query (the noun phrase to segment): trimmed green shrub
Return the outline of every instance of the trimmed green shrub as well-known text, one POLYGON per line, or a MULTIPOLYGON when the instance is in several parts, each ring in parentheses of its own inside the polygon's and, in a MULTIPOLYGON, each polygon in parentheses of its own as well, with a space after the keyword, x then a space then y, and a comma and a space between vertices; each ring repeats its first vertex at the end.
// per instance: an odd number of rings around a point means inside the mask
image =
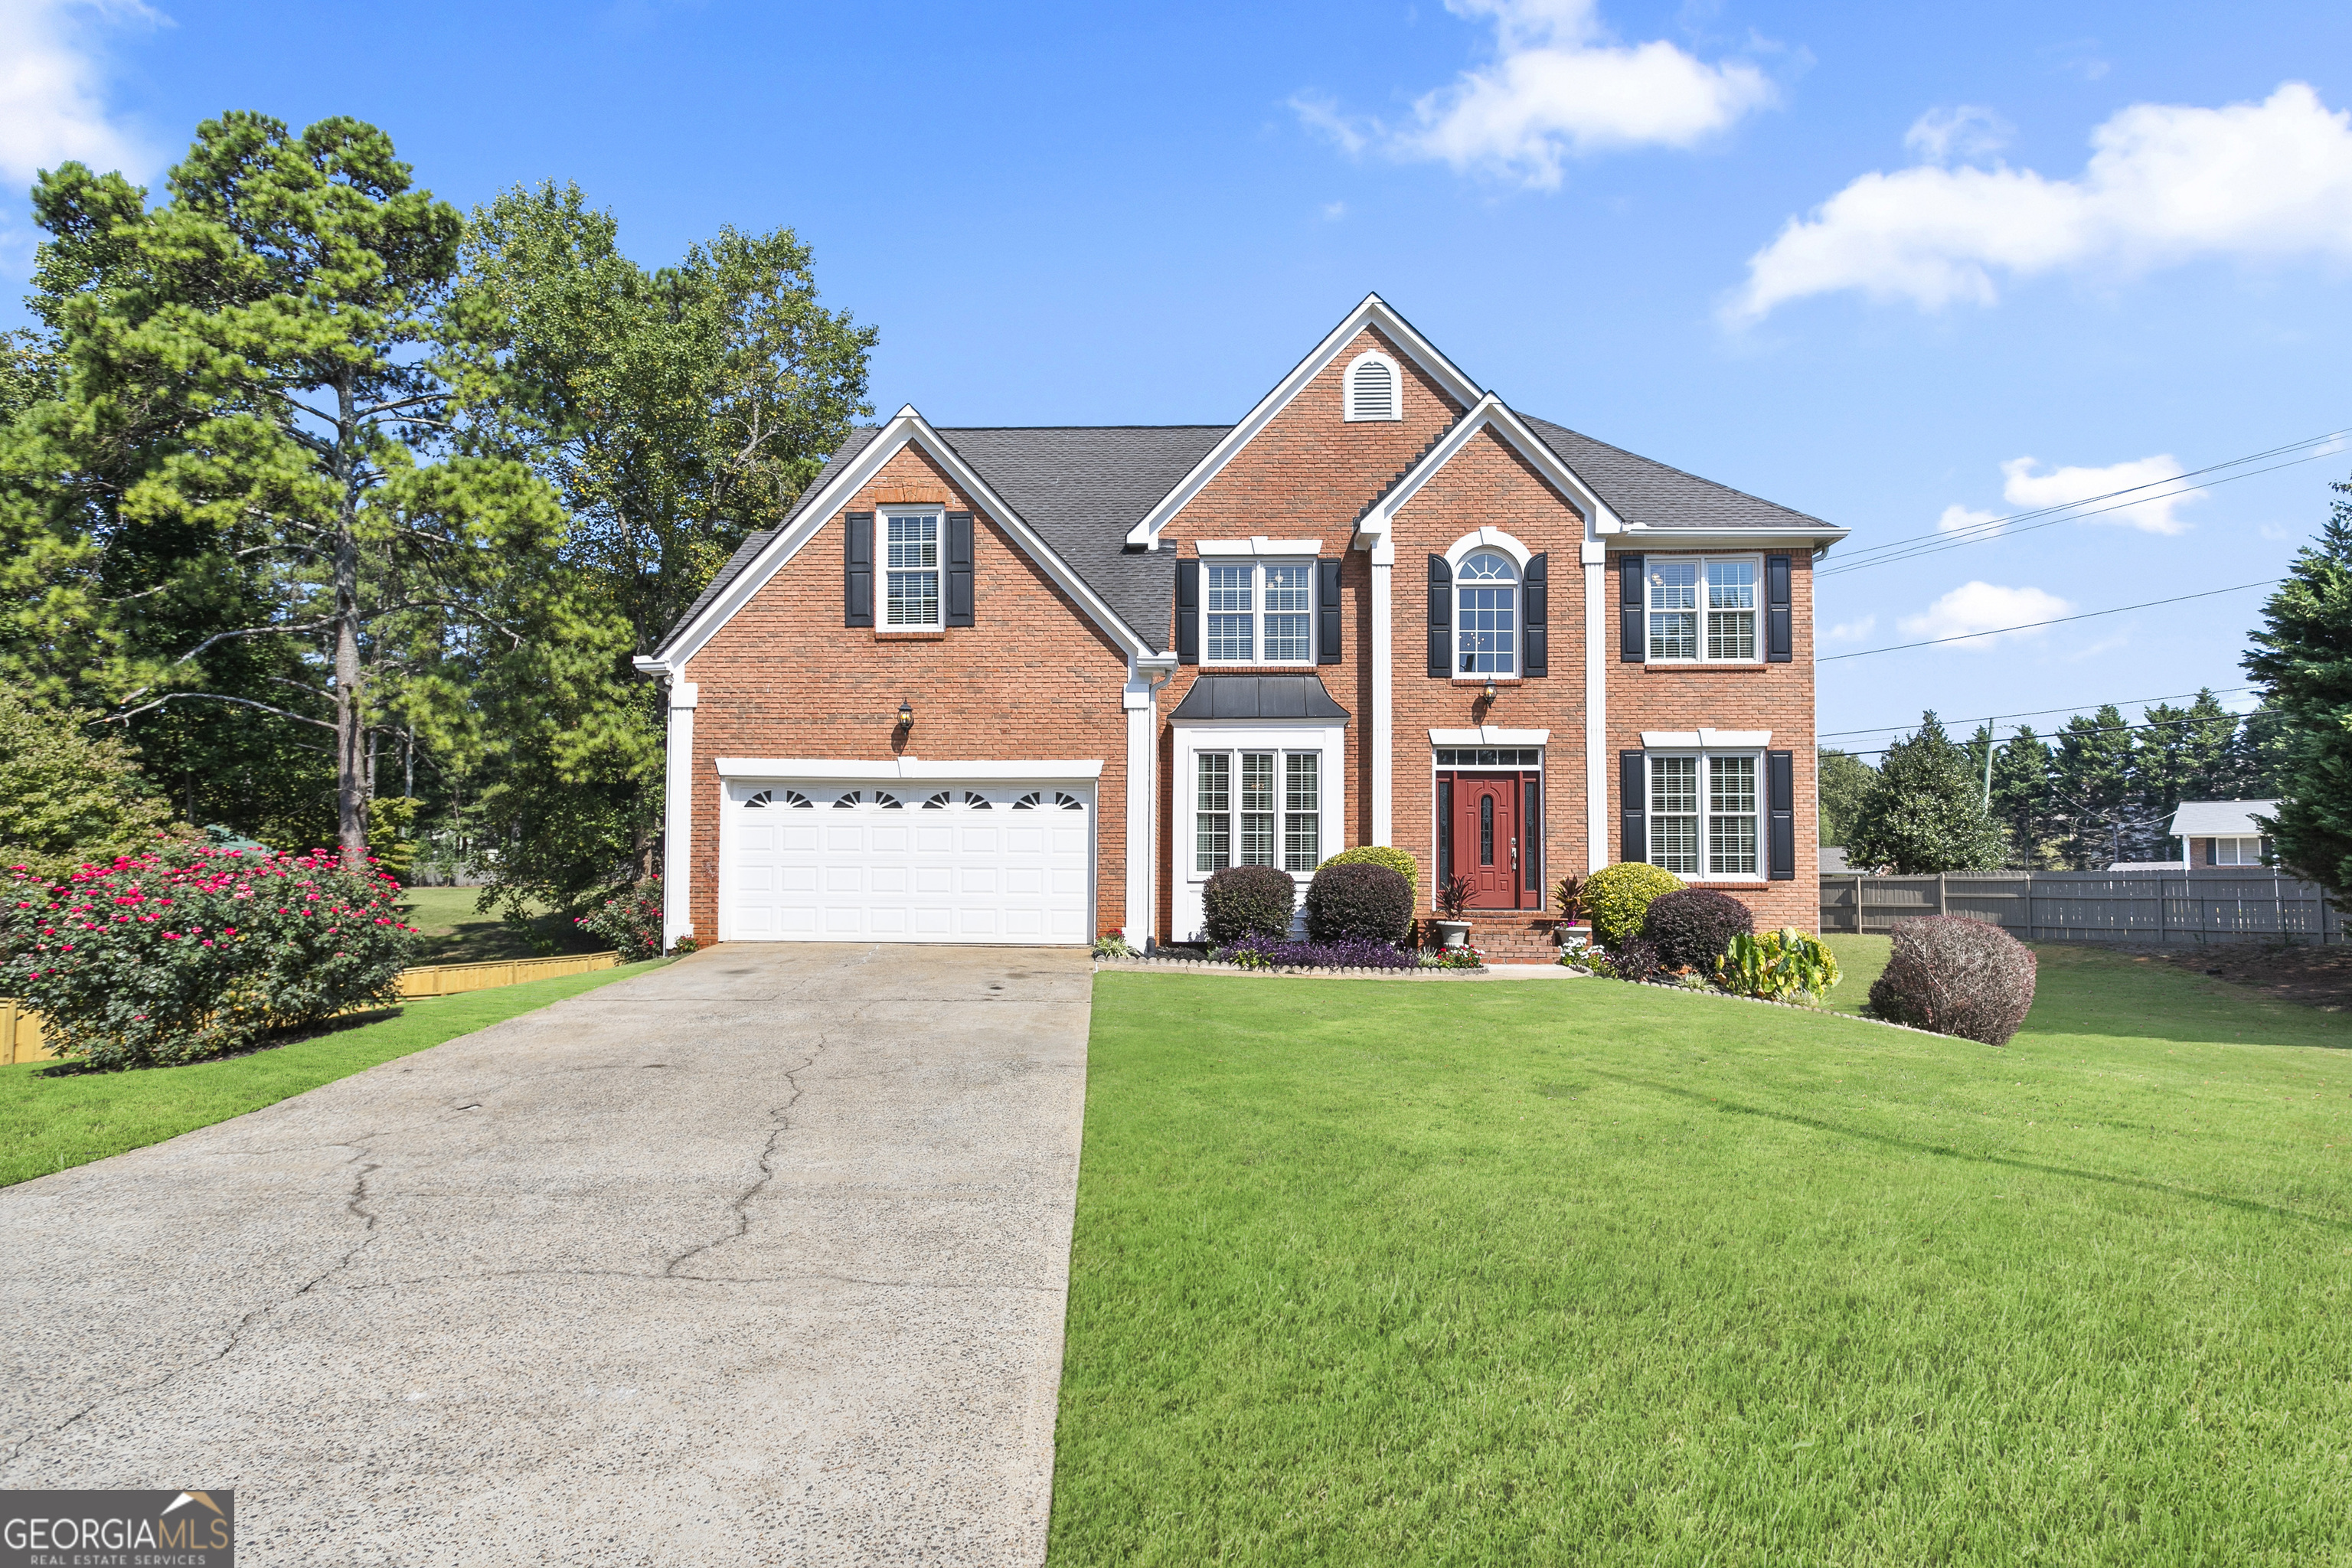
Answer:
POLYGON ((1900 920, 1894 924, 1890 961, 1869 992, 1871 1009, 1883 1019, 1997 1046, 2004 1044, 2024 1022, 2035 993, 2036 962, 2032 951, 1994 925, 1964 917, 1936 916, 1900 920))
POLYGON ((1253 933, 1280 940, 1288 937, 1297 906, 1297 889, 1290 875, 1266 865, 1225 868, 1213 874, 1203 886, 1203 909, 1207 937, 1213 946, 1227 946, 1253 933))
POLYGON ((1727 893, 1699 889, 1684 889, 1661 895, 1648 906, 1641 933, 1656 943, 1665 968, 1696 969, 1711 978, 1734 937, 1753 932, 1753 915, 1746 904, 1727 893))
POLYGON ((1414 891, 1403 876, 1388 865, 1370 862, 1340 863, 1328 862, 1316 872, 1305 897, 1306 922, 1311 942, 1365 941, 1394 942, 1403 936, 1413 917, 1414 891))
POLYGON ((1598 942, 1612 949, 1641 931, 1650 905, 1660 896, 1684 889, 1685 884, 1670 872, 1642 863, 1615 863, 1592 874, 1584 883, 1583 905, 1598 942))
POLYGON ((1318 872, 1332 866, 1365 863, 1385 866, 1400 874, 1406 881, 1409 892, 1417 903, 1418 863, 1409 852, 1389 846, 1366 845, 1346 849, 1328 858, 1318 868, 1318 872))
POLYGON ((612 944, 621 963, 632 963, 660 956, 663 917, 662 884, 658 877, 648 877, 627 888, 616 889, 588 914, 575 918, 575 924, 598 939, 612 944))
POLYGON ((262 858, 175 843, 51 880, 17 867, 0 899, 0 994, 15 995, 42 1016, 45 1037, 63 1054, 103 1068, 179 1063, 254 1046, 277 1030, 316 1025, 362 1004, 397 1001, 399 975, 413 952, 414 931, 397 919, 398 886, 375 870, 348 871, 331 852, 262 858))

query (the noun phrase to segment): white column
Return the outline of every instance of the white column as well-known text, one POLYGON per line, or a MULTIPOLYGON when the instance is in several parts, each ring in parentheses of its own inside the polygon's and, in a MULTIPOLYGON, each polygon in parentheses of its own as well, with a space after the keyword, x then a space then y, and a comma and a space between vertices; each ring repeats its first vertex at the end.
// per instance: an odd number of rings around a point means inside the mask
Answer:
POLYGON ((1598 870, 1611 862, 1612 841, 1608 807, 1611 777, 1607 739, 1606 696, 1608 664, 1617 615, 1615 604, 1610 599, 1605 545, 1590 538, 1581 544, 1585 609, 1585 735, 1587 789, 1588 871, 1598 870))
POLYGON ((1391 578, 1394 547, 1383 533, 1370 550, 1371 601, 1370 635, 1370 736, 1371 798, 1369 843, 1382 846, 1393 844, 1393 670, 1391 578))
POLYGON ((670 679, 666 784, 664 893, 664 949, 694 933, 690 910, 693 816, 692 811, 694 711, 698 699, 698 686, 673 676, 670 679))
POLYGON ((1154 869, 1156 866, 1156 837, 1153 796, 1156 776, 1154 748, 1156 710, 1155 689, 1149 672, 1132 668, 1122 699, 1127 719, 1126 847, 1125 939, 1133 946, 1149 950, 1152 941, 1154 869))

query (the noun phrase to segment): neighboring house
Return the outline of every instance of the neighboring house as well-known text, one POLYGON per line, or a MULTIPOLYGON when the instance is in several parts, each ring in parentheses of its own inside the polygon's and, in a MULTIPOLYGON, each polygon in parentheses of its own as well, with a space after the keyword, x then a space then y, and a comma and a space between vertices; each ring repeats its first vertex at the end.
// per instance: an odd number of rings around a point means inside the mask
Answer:
POLYGON ((1811 564, 1845 531, 1519 413, 1480 386, 1374 295, 1234 426, 938 429, 910 406, 841 447, 779 529, 749 538, 643 668, 667 680, 670 718, 666 832, 668 939, 1083 942, 1118 930, 1139 944, 1197 937, 1207 876, 1236 862, 1280 866, 1305 885, 1318 862, 1349 845, 1395 844, 1417 858, 1423 910, 1442 876, 1471 879, 1475 938, 1508 945, 1542 923, 1554 882, 1622 858, 1652 861, 1750 902, 1765 928, 1817 922, 1811 564))
POLYGON ((1854 869, 1849 863, 1845 848, 1842 847, 1823 846, 1817 848, 1818 870, 1823 874, 1840 874, 1850 873, 1854 869))
POLYGON ((2168 831, 2170 837, 2186 844, 2185 863, 2192 868, 2265 865, 2273 847, 2254 816, 2275 816, 2280 802, 2276 799, 2232 801, 2184 801, 2178 806, 2168 831))

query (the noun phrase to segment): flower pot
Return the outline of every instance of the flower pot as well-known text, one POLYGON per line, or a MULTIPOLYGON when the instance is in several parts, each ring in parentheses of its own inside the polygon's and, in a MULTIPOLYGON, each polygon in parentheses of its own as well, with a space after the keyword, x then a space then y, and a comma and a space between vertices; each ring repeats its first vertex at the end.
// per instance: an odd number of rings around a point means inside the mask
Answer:
POLYGON ((1439 934, 1441 945, 1446 949, 1465 947, 1471 926, 1470 921, 1438 919, 1430 922, 1439 934))

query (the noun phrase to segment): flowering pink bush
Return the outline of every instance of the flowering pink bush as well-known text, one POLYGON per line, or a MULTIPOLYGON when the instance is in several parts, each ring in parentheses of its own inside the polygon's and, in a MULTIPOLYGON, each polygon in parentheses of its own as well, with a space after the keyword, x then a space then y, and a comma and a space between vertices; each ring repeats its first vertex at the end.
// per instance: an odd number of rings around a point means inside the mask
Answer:
POLYGON ((662 885, 657 876, 617 890, 588 914, 577 918, 575 923, 598 939, 612 943, 621 962, 629 963, 658 956, 661 952, 662 912, 662 885))
POLYGON ((109 1068, 180 1063, 249 1046, 273 1031, 320 1022, 359 1003, 393 1001, 414 945, 414 930, 399 920, 397 883, 375 871, 351 872, 330 851, 272 856, 173 843, 51 879, 16 867, 0 886, 0 994, 15 995, 42 1016, 46 1037, 64 1054, 109 1068))

